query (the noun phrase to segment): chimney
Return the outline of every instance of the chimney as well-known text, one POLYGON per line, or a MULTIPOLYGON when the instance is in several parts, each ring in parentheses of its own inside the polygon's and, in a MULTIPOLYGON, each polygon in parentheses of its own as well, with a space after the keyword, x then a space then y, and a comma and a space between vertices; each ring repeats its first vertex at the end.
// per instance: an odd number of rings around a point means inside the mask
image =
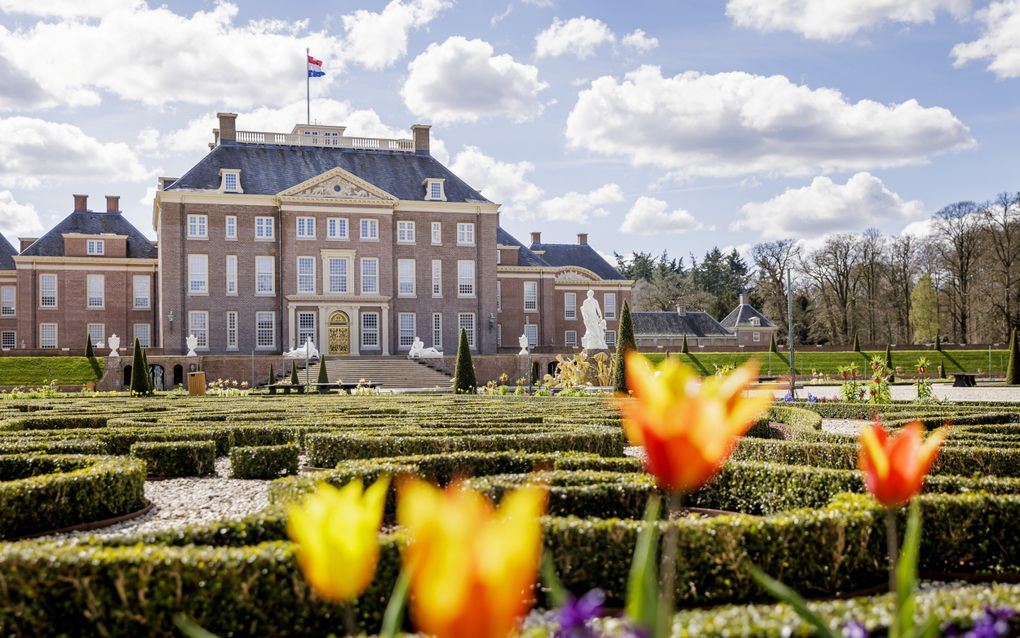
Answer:
POLYGON ((577 233, 577 245, 588 245, 588 233, 577 233))
POLYGON ((87 206, 88 194, 73 194, 74 202, 74 211, 87 211, 87 206))
POLYGON ((419 155, 430 155, 430 131, 431 125, 416 124, 411 126, 412 137, 413 137, 415 153, 419 155))
POLYGON ((237 113, 231 113, 219 112, 217 115, 219 122, 219 142, 236 142, 236 123, 237 113))
POLYGON ((119 200, 120 196, 112 195, 106 195, 106 212, 111 213, 120 213, 119 200))
POLYGON ((541 232, 537 231, 533 231, 531 234, 531 241, 532 245, 541 244, 541 232))
POLYGON ((20 247, 19 252, 23 252, 39 238, 29 237, 20 237, 19 239, 20 247))
POLYGON ((741 293, 739 296, 739 305, 743 305, 747 304, 747 297, 745 293, 741 293))

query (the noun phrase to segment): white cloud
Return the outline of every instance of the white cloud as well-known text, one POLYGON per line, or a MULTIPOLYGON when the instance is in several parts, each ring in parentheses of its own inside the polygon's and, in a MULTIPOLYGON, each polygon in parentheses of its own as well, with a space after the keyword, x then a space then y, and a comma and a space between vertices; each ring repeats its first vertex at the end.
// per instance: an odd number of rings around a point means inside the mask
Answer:
POLYGON ((623 233, 641 235, 680 234, 703 227, 690 212, 683 209, 668 210, 669 206, 667 202, 653 197, 641 196, 635 202, 627 214, 619 230, 623 233))
POLYGON ((509 54, 494 55, 494 48, 488 43, 479 39, 471 40, 455 35, 440 44, 434 43, 408 64, 408 77, 400 92, 408 109, 418 116, 426 117, 437 123, 460 121, 473 122, 486 117, 505 117, 521 122, 541 114, 543 107, 538 94, 548 85, 538 79, 538 68, 517 62, 509 54))
POLYGON ((798 33, 809 39, 822 40, 836 40, 849 37, 859 32, 887 22, 908 23, 929 23, 935 20, 939 12, 946 11, 958 17, 964 16, 969 10, 970 0, 854 0, 850 1, 826 0, 727 0, 726 13, 738 26, 764 31, 790 31, 798 33))
POLYGON ((768 239, 816 237, 837 232, 857 232, 869 227, 894 221, 905 221, 921 215, 923 208, 919 201, 907 201, 891 190, 878 178, 866 172, 854 174, 845 184, 834 183, 828 176, 817 176, 810 185, 800 188, 789 189, 770 200, 745 204, 741 209, 744 218, 732 225, 733 229, 747 228, 768 239))
POLYGON ((931 155, 973 145, 969 129, 946 108, 923 107, 914 99, 898 104, 883 104, 869 100, 851 102, 837 90, 796 85, 784 76, 761 76, 740 72, 705 74, 691 71, 664 78, 658 66, 642 66, 619 81, 609 76, 600 77, 581 93, 568 117, 566 135, 569 146, 602 155, 624 157, 636 165, 649 165, 671 170, 674 178, 743 176, 753 174, 799 176, 843 170, 862 170, 924 163, 931 155))
POLYGON ((0 148, 0 186, 34 188, 47 179, 80 178, 100 178, 108 180, 135 181, 146 179, 150 176, 128 144, 100 142, 73 125, 26 117, 0 118, 0 139, 7 140, 0 148))
POLYGON ((648 36, 642 29, 637 29, 623 37, 622 43, 625 47, 629 47, 643 53, 653 50, 659 46, 659 42, 657 38, 648 36))
POLYGON ((538 217, 545 221, 566 221, 582 223, 587 221, 591 217, 606 217, 610 212, 604 207, 624 201, 623 191, 618 184, 610 183, 586 193, 572 192, 543 201, 538 208, 538 217))
POLYGON ((494 26, 508 17, 512 13, 514 6, 511 1, 501 13, 495 14, 490 18, 490 25, 494 26))
POLYGON ((600 20, 582 16, 563 21, 556 17, 550 26, 536 36, 535 58, 556 57, 570 53, 581 59, 592 56, 599 46, 615 42, 615 36, 606 24, 600 20))
POLYGON ((971 42, 957 44, 951 51, 954 58, 954 66, 959 67, 971 61, 989 59, 987 69, 1000 78, 1013 78, 1020 77, 1020 0, 1000 0, 979 11, 976 16, 986 27, 980 38, 971 42))
POLYGON ((542 8, 547 8, 553 6, 553 0, 522 0, 523 4, 537 7, 542 8))
POLYGON ((5 13, 47 17, 60 17, 64 18, 83 17, 100 17, 112 11, 128 8, 129 9, 143 4, 141 0, 48 0, 41 2, 37 0, 0 0, 0 12, 5 13))
POLYGON ((911 222, 904 227, 900 234, 903 235, 909 235, 921 239, 925 238, 933 234, 935 231, 933 220, 930 218, 927 219, 911 222))
POLYGON ((527 179, 528 174, 534 171, 534 165, 526 161, 512 163, 499 161, 487 155, 475 146, 468 146, 458 153, 450 167, 453 172, 491 201, 501 205, 501 212, 505 217, 520 219, 529 218, 534 208, 543 195, 542 189, 527 179))
POLYGON ((16 247, 16 240, 17 236, 32 235, 40 232, 44 229, 39 216, 32 204, 19 204, 9 190, 0 191, 0 230, 16 247))
POLYGON ((445 0, 411 0, 407 2, 391 0, 379 14, 361 9, 342 17, 347 36, 344 43, 345 53, 354 61, 371 70, 380 70, 391 66, 406 54, 408 42, 408 32, 412 29, 418 29, 428 24, 442 11, 452 6, 452 2, 445 0))

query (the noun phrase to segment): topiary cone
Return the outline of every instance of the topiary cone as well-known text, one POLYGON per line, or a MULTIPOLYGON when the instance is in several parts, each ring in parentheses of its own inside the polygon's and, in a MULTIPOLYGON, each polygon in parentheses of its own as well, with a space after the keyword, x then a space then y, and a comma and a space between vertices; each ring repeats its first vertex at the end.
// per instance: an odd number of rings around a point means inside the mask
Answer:
POLYGON ((272 364, 270 364, 269 374, 268 378, 268 382, 267 385, 273 385, 275 382, 275 372, 274 368, 272 364))
POLYGON ((465 328, 461 328, 457 351, 454 375, 454 393, 474 394, 476 391, 476 378, 465 328))
POLYGON ((891 345, 887 345, 886 353, 885 358, 885 365, 889 374, 889 381, 891 382, 895 381, 895 377, 893 363, 892 353, 891 349, 891 345))
POLYGON ((320 358, 318 374, 317 379, 317 383, 322 384, 329 384, 328 373, 326 366, 326 359, 324 354, 320 358))
POLYGON ((292 369, 290 379, 290 384, 295 386, 300 385, 300 382, 296 366, 296 361, 292 361, 292 369))
POLYGON ((145 377, 148 388, 150 394, 154 394, 155 392, 154 382, 152 378, 147 360, 147 355, 146 351, 143 347, 142 349, 143 369, 145 373, 145 377))
POLYGON ((629 351, 637 349, 634 338, 632 318, 629 304, 625 299, 622 309, 616 350, 613 361, 613 393, 627 394, 628 390, 626 382, 625 360, 624 355, 629 351))
POLYGON ((776 354, 780 354, 778 348, 774 332, 770 337, 769 352, 776 354))
POLYGON ((941 339, 940 335, 937 334, 935 338, 934 346, 934 350, 936 351, 940 351, 942 350, 941 339))
POLYGON ((1012 328, 1009 346, 1009 351, 1008 362, 1005 375, 1005 383, 1008 385, 1020 385, 1020 344, 1018 341, 1017 328, 1012 328))
POLYGON ((85 355, 90 365, 97 380, 101 378, 102 374, 102 370, 94 352, 92 341, 90 336, 86 334, 86 342, 85 355))
POLYGON ((134 340, 130 389, 132 396, 147 396, 150 394, 148 377, 143 354, 138 338, 134 340))
POLYGON ((861 352, 861 349, 858 335, 855 333, 853 337, 852 344, 852 350, 855 352, 861 352))
POLYGON ((686 333, 683 337, 681 347, 681 354, 689 354, 689 348, 688 343, 687 336, 686 333))

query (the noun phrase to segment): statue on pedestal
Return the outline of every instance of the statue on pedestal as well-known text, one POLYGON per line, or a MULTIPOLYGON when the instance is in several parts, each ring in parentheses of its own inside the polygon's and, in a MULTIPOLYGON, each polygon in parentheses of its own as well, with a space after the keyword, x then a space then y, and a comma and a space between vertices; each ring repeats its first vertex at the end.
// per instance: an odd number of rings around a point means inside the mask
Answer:
POLYGON ((443 352, 439 351, 433 347, 425 348, 422 340, 416 336, 408 354, 409 359, 439 358, 443 356, 443 352))
POLYGON ((605 340, 606 328, 606 321, 603 316, 599 305, 592 290, 588 290, 586 298, 581 307, 581 313, 586 332, 582 338, 582 346, 586 351, 601 350, 608 350, 608 346, 605 340))
POLYGON ((186 344, 188 348, 187 357, 194 357, 198 356, 195 350, 198 345, 198 339, 194 334, 190 334, 186 339, 186 344))
POLYGON ((119 353, 120 339, 116 334, 112 334, 108 339, 108 346, 110 350, 109 357, 119 357, 119 353))
POLYGON ((522 334, 518 340, 519 345, 521 349, 517 356, 525 356, 529 354, 529 340, 526 334, 522 334))

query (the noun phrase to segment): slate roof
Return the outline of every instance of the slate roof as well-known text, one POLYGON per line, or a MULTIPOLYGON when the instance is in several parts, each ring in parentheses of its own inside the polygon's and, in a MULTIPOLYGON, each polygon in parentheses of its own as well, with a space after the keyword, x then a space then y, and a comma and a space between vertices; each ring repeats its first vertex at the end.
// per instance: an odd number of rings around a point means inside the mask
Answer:
POLYGON ((551 265, 533 252, 501 227, 497 227, 497 244, 501 245, 518 246, 518 265, 522 266, 539 267, 547 267, 551 265))
POLYGON ((531 250, 538 252, 543 260, 553 266, 575 266, 587 269, 593 272, 604 280, 622 280, 626 279, 617 269, 610 264, 588 244, 556 244, 542 243, 530 245, 531 250))
POLYGON ((64 256, 64 234, 72 233, 87 234, 111 234, 127 236, 127 258, 157 258, 157 248, 120 213, 113 213, 86 211, 74 211, 49 231, 24 250, 21 254, 27 256, 64 256))
POLYGON ((241 188, 245 194, 276 194, 337 167, 341 168, 402 200, 424 200, 425 190, 423 183, 426 178, 445 179, 444 190, 448 202, 488 203, 487 199, 431 156, 400 152, 328 147, 315 147, 261 144, 240 144, 223 141, 187 172, 167 186, 165 190, 217 190, 220 186, 220 168, 240 169, 241 188))
POLYGON ((684 335, 696 337, 732 337, 733 334, 706 312, 700 311, 681 313, 673 311, 661 311, 657 312, 632 312, 632 318, 635 336, 671 335, 680 336, 684 335))
POLYGON ((0 233, 0 270, 15 270, 15 263, 13 259, 18 253, 12 244, 0 233))
POLYGON ((759 320, 759 327, 774 327, 774 324, 769 320, 759 311, 749 304, 740 304, 725 317, 720 323, 726 328, 731 329, 738 327, 753 327, 749 320, 756 316, 759 320))

